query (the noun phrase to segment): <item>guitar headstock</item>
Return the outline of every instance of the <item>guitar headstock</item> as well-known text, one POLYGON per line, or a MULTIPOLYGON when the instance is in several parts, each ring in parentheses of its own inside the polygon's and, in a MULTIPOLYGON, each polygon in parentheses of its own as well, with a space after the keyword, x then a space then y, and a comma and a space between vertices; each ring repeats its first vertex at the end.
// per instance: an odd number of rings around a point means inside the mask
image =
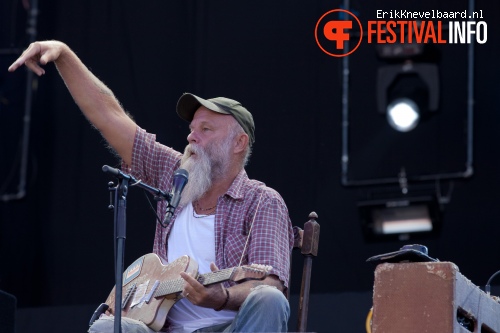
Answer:
POLYGON ((273 266, 256 264, 251 264, 253 265, 245 266, 235 267, 231 275, 230 280, 238 282, 245 280, 261 280, 265 278, 269 273, 272 269, 273 266))

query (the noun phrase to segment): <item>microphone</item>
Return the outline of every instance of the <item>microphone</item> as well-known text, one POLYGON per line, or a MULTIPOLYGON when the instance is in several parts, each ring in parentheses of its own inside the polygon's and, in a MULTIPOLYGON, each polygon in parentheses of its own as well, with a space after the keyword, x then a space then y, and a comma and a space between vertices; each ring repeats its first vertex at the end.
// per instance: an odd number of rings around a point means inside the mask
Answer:
POLYGON ((102 171, 106 173, 108 173, 115 176, 116 178, 125 179, 130 179, 133 178, 129 175, 125 173, 124 173, 119 169, 114 168, 107 165, 105 165, 102 167, 102 171))
POLYGON ((165 225, 169 224, 176 208, 177 208, 181 198, 181 194, 184 188, 188 181, 188 172, 184 169, 179 169, 174 173, 173 182, 173 186, 170 193, 170 201, 166 211, 163 223, 165 225))

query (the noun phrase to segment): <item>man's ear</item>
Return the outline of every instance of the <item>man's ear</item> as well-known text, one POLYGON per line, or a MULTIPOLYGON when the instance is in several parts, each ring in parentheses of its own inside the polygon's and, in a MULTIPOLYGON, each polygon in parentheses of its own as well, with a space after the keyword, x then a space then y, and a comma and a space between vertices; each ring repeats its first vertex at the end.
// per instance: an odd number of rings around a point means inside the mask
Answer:
POLYGON ((248 145, 249 138, 247 134, 245 133, 241 133, 243 134, 238 135, 236 139, 234 150, 234 153, 238 154, 239 153, 245 150, 248 145))

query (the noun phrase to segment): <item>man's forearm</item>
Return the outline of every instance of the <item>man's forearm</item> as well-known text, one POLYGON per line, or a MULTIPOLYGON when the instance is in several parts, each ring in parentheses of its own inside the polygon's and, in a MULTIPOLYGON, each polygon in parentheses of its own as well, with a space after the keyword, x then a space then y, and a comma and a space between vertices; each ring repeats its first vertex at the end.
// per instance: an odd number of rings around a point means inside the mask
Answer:
POLYGON ((89 70, 69 47, 63 44, 61 55, 55 62, 57 68, 75 102, 79 107, 85 116, 102 134, 108 142, 122 158, 125 162, 130 164, 134 137, 136 128, 135 124, 132 120, 125 112, 111 90, 89 70))

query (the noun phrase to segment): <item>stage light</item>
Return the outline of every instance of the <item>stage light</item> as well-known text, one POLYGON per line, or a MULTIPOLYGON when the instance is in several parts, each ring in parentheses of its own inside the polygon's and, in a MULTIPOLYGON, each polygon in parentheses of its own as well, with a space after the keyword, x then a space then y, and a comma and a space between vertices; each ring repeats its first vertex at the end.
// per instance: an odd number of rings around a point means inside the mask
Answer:
POLYGON ((420 109, 418 105, 412 100, 408 98, 398 98, 390 103, 387 108, 387 118, 390 125, 395 129, 401 132, 407 132, 415 128, 419 122, 420 116, 420 109))
POLYGON ((404 234, 414 232, 423 232, 432 231, 432 222, 429 213, 428 207, 425 205, 416 205, 418 206, 396 207, 387 207, 383 209, 376 209, 372 212, 374 221, 375 232, 379 234, 404 234))
POLYGON ((439 89, 438 70, 437 65, 428 63, 414 63, 408 61, 403 64, 382 66, 378 71, 377 84, 377 107, 379 112, 386 115, 388 121, 391 127, 400 132, 407 132, 413 130, 421 121, 429 116, 434 112, 438 110, 439 100, 439 89))
POLYGON ((436 199, 432 197, 416 197, 412 198, 402 198, 374 201, 358 202, 358 209, 362 223, 363 232, 366 240, 370 241, 385 240, 407 240, 424 236, 428 237, 439 232, 440 219, 441 211, 440 206, 436 199))

